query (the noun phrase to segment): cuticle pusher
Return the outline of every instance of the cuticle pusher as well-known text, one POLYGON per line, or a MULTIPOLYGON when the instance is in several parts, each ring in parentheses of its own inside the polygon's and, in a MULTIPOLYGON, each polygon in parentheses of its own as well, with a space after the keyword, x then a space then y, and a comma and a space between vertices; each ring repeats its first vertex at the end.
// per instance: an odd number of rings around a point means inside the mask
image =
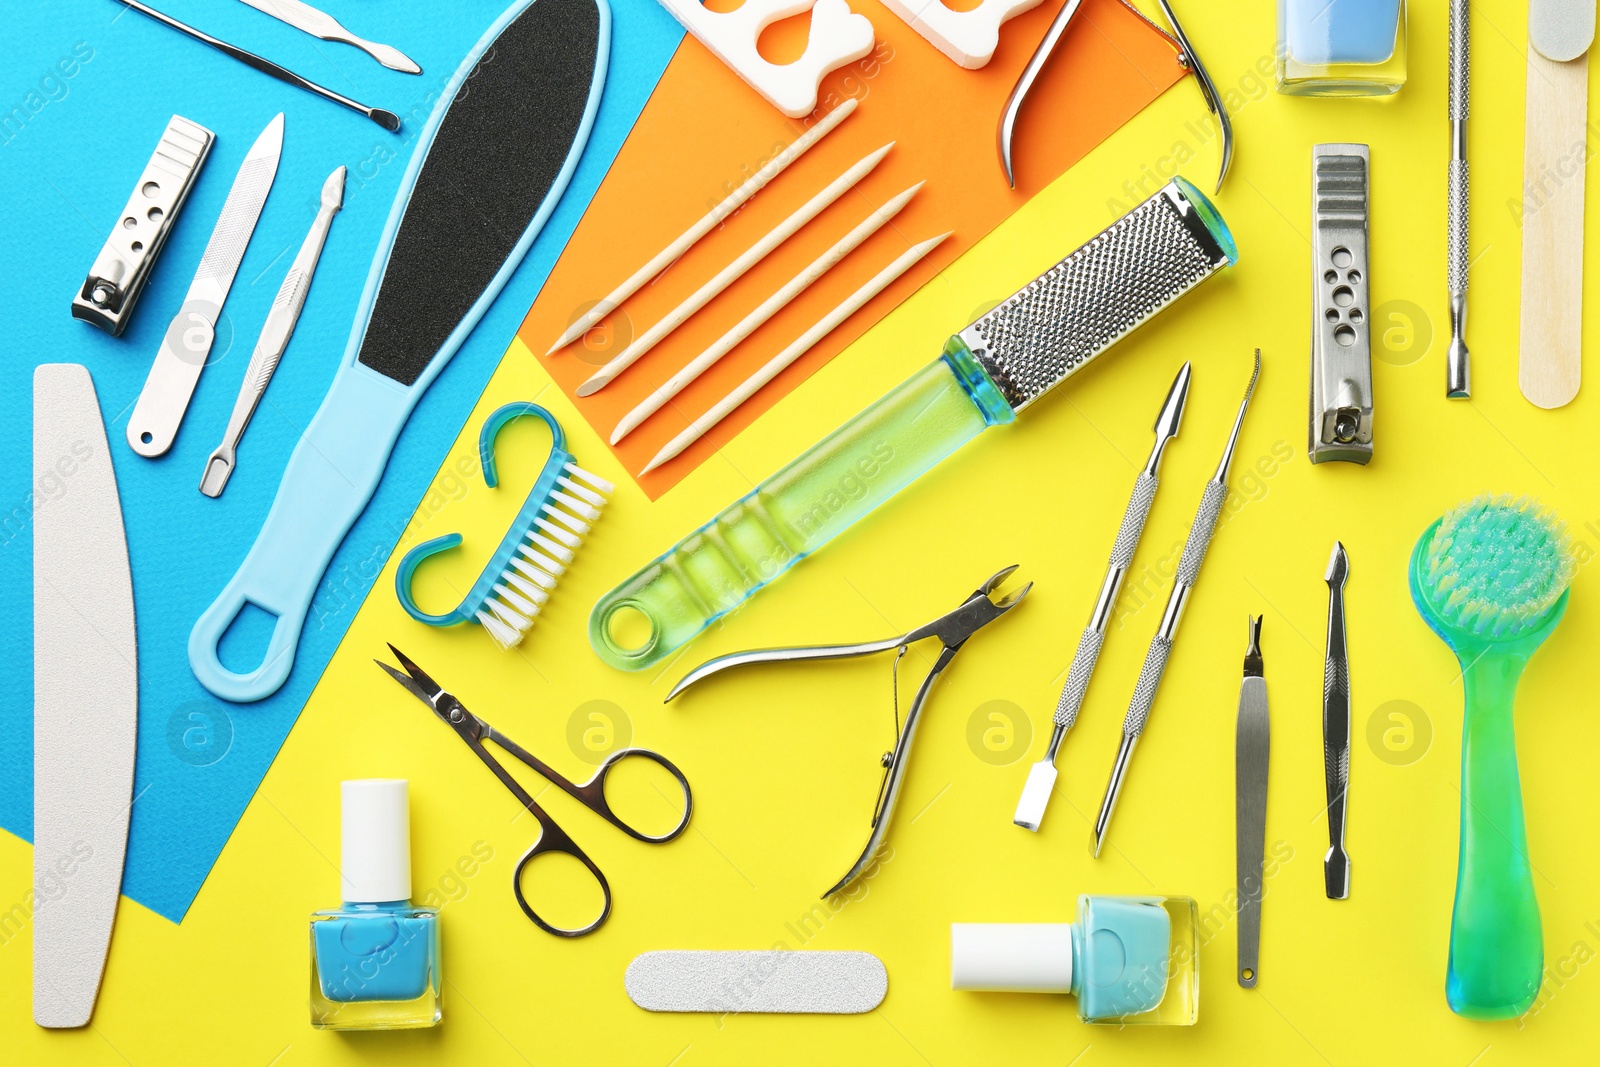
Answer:
POLYGON ((1260 640, 1262 616, 1249 617, 1249 641, 1244 662, 1236 725, 1236 886, 1238 901, 1237 981, 1242 988, 1254 988, 1259 980, 1259 957, 1262 901, 1264 894, 1265 825, 1270 747, 1270 720, 1260 640))
POLYGON ((341 165, 329 175, 322 186, 318 212, 275 297, 252 354, 222 441, 207 459, 199 491, 212 499, 220 496, 235 467, 236 448, 269 384, 294 332, 334 216, 342 207, 346 169, 341 165))
POLYGON ((1470 109, 1470 10, 1468 0, 1451 0, 1449 16, 1448 93, 1448 115, 1451 133, 1451 156, 1448 166, 1447 204, 1447 269, 1451 339, 1447 353, 1447 398, 1469 398, 1471 394, 1469 351, 1464 338, 1469 264, 1468 246, 1469 224, 1469 170, 1467 156, 1467 125, 1470 109))
POLYGON ((421 67, 399 50, 389 45, 367 40, 352 33, 331 15, 301 0, 240 0, 245 4, 318 39, 351 45, 365 52, 384 67, 403 73, 418 75, 422 73, 421 67))
POLYGON ((1091 852, 1098 858, 1123 784, 1132 753, 1146 725, 1169 658, 1178 627, 1218 523, 1227 494, 1229 473, 1246 413, 1261 371, 1260 349, 1256 349, 1252 373, 1223 454, 1212 478, 1206 483, 1177 568, 1173 588, 1139 674, 1138 680, 1125 718, 1119 747, 1091 840, 1091 852))
POLYGON ((1324 860, 1326 896, 1330 899, 1347 899, 1349 895, 1350 861, 1345 845, 1351 730, 1350 680, 1345 625, 1344 589, 1349 573, 1348 557, 1342 543, 1335 541, 1325 577, 1329 590, 1329 606, 1323 698, 1323 728, 1325 783, 1330 846, 1324 860))
POLYGON ((1155 441, 1148 458, 1137 479, 1116 536, 1109 563, 1088 624, 1080 638, 1053 716, 1053 727, 1045 757, 1031 767, 1012 822, 1037 833, 1057 777, 1056 758, 1063 739, 1078 718, 1123 583, 1137 549, 1159 484, 1158 472, 1167 444, 1178 435, 1191 379, 1191 364, 1185 361, 1171 385, 1154 426, 1155 441))

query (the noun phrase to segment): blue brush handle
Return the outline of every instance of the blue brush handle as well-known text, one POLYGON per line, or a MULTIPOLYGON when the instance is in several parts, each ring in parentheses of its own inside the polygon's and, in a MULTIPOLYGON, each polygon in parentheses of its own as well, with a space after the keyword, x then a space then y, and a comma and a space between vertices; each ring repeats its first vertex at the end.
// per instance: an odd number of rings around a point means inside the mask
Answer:
POLYGON ((292 668, 296 646, 318 584, 338 547, 374 493, 397 438, 420 394, 357 363, 343 367, 289 460, 277 496, 256 541, 236 574, 197 622, 189 637, 188 654, 192 671, 207 690, 224 699, 237 702, 257 701, 271 695, 285 682, 292 668), (234 673, 221 663, 217 649, 224 634, 247 603, 277 616, 262 665, 247 673, 234 673))

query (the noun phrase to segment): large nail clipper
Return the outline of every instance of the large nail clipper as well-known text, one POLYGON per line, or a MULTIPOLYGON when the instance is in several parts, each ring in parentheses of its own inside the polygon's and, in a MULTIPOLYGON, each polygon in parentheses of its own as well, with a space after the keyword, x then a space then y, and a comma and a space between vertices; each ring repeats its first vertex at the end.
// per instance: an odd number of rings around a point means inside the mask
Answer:
POLYGON ((135 452, 148 458, 160 457, 170 449, 211 350, 219 317, 274 180, 282 150, 284 118, 281 113, 271 120, 251 147, 239 169, 181 308, 171 321, 127 425, 126 439, 135 452))
POLYGON ((1347 899, 1349 895, 1350 863, 1345 847, 1345 834, 1349 777, 1351 726, 1350 680, 1345 628, 1344 591, 1349 568, 1347 555, 1342 543, 1335 542, 1325 577, 1329 590, 1329 605, 1323 699, 1324 770, 1330 846, 1324 860, 1326 896, 1330 899, 1347 899))
POLYGON ((1313 246, 1312 367, 1309 448, 1311 462, 1345 461, 1366 464, 1373 454, 1373 401, 1369 307, 1368 229, 1369 147, 1363 144, 1317 144, 1313 151, 1313 246))
POLYGON ((1012 565, 991 576, 955 610, 905 634, 882 640, 852 644, 765 649, 729 654, 711 660, 689 672, 666 696, 666 702, 701 680, 731 668, 760 663, 803 661, 848 658, 895 650, 894 671, 911 644, 931 637, 939 640, 941 647, 933 667, 921 684, 898 730, 895 747, 881 757, 885 771, 871 822, 872 830, 863 852, 845 876, 823 894, 824 899, 846 888, 872 863, 887 836, 920 716, 935 683, 972 634, 1009 612, 1030 592, 1032 583, 997 599, 992 595, 1018 567, 1012 565))
POLYGON ((1237 954, 1237 981, 1242 988, 1254 988, 1258 982, 1262 899, 1264 895, 1263 869, 1270 740, 1270 720, 1260 640, 1262 616, 1249 618, 1249 642, 1245 656, 1236 725, 1236 881, 1239 915, 1237 954))
POLYGON ((1178 564, 1174 584, 1159 625, 1148 650, 1125 719, 1121 740, 1104 798, 1094 827, 1091 849, 1095 857, 1099 855, 1134 749, 1145 727, 1166 668, 1178 627, 1216 528, 1228 490, 1228 478, 1243 421, 1260 374, 1261 361, 1259 348, 1255 355, 1252 375, 1237 413, 1225 450, 1212 478, 1206 484, 1178 564))
POLYGON ((200 493, 213 498, 220 496, 235 467, 237 446, 266 390, 294 332, 334 216, 342 207, 347 168, 340 166, 329 175, 321 190, 318 212, 278 291, 253 351, 222 441, 208 458, 200 487, 200 493))
POLYGON ((1038 830, 1057 777, 1056 758, 1063 739, 1078 717, 1124 580, 1138 546, 1159 483, 1157 473, 1167 444, 1178 435, 1191 377, 1191 364, 1185 361, 1170 388, 1153 429, 1156 439, 1146 464, 1138 475, 1112 550, 1110 561, 1088 624, 1079 641, 1054 714, 1052 734, 1044 758, 1032 766, 1013 818, 1015 824, 1031 831, 1038 830))
MULTIPOLYGON (((1013 88, 1002 113, 998 131, 999 155, 1008 184, 1014 188, 1016 183, 1012 161, 1012 143, 1019 113, 1041 71, 1053 54, 1081 6, 1082 0, 1066 0, 1013 88)), ((1231 119, 1214 83, 1167 0, 1158 0, 1180 51, 1179 60, 1194 73, 1208 108, 1217 119, 1222 145, 1220 165, 1216 188, 1219 193, 1230 166, 1233 153, 1233 131, 1231 119)), ((1149 20, 1126 0, 1122 1, 1142 19, 1149 20)))
POLYGON ((121 216, 72 302, 72 315, 117 336, 122 334, 154 265, 171 232, 215 140, 212 131, 179 115, 172 116, 149 162, 139 178, 121 216))

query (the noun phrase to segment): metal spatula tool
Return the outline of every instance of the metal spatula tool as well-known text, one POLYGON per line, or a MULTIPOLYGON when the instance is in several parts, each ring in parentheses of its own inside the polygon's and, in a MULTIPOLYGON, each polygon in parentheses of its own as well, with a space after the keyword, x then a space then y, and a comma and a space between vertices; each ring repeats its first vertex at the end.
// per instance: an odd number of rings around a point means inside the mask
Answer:
POLYGON ((1245 988, 1253 988, 1258 982, 1261 910, 1264 892, 1263 871, 1266 805, 1270 744, 1270 722, 1262 653, 1260 647, 1261 615, 1249 618, 1249 641, 1244 663, 1236 729, 1236 867, 1238 906, 1238 983, 1245 988))

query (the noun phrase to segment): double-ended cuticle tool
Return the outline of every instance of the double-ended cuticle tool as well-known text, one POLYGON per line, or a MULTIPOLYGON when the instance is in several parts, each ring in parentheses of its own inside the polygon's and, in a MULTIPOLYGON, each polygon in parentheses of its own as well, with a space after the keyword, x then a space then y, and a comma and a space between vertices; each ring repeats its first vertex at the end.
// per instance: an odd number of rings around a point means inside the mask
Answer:
POLYGON ((1194 587, 1221 514, 1228 490, 1228 479, 1243 422, 1261 371, 1260 349, 1255 350, 1253 370, 1216 471, 1205 486, 1177 568, 1173 586, 1157 630, 1148 650, 1126 715, 1119 746, 1091 840, 1091 852, 1098 858, 1135 748, 1148 721, 1186 605, 1194 587))
POLYGON ((1335 541, 1325 577, 1329 590, 1329 602, 1323 692, 1323 728, 1325 784, 1330 845, 1324 860, 1326 896, 1330 899, 1348 899, 1350 885, 1350 861, 1345 845, 1351 738, 1351 703, 1350 674, 1346 638, 1344 589, 1349 573, 1348 557, 1342 543, 1335 541))
POLYGON ((874 809, 868 843, 847 873, 821 896, 825 899, 845 889, 871 866, 887 836, 901 788, 920 717, 936 681, 970 637, 1011 610, 1027 596, 1033 583, 1005 595, 995 594, 1017 568, 1013 564, 992 575, 956 609, 910 632, 882 640, 840 645, 792 647, 749 651, 720 656, 693 669, 671 689, 664 701, 670 701, 686 689, 712 675, 734 667, 773 662, 799 662, 857 657, 893 650, 896 685, 898 664, 911 644, 932 637, 941 645, 935 663, 920 685, 898 730, 894 748, 881 756, 884 776, 874 809))
POLYGON ((1077 645, 1054 715, 1052 731, 1045 757, 1031 767, 1012 822, 1034 832, 1038 831, 1057 778, 1056 760, 1062 741, 1079 716, 1124 579, 1129 571, 1159 485, 1158 470, 1168 443, 1178 435, 1191 379, 1191 363, 1185 362, 1171 385, 1153 428, 1156 439, 1145 465, 1140 471, 1116 537, 1108 566, 1089 621, 1077 645))
POLYGON ((1260 641, 1262 616, 1249 617, 1249 638, 1244 663, 1236 725, 1236 889, 1238 901, 1237 980, 1242 988, 1254 988, 1258 982, 1262 900, 1264 895, 1265 824, 1270 748, 1270 718, 1260 641))

